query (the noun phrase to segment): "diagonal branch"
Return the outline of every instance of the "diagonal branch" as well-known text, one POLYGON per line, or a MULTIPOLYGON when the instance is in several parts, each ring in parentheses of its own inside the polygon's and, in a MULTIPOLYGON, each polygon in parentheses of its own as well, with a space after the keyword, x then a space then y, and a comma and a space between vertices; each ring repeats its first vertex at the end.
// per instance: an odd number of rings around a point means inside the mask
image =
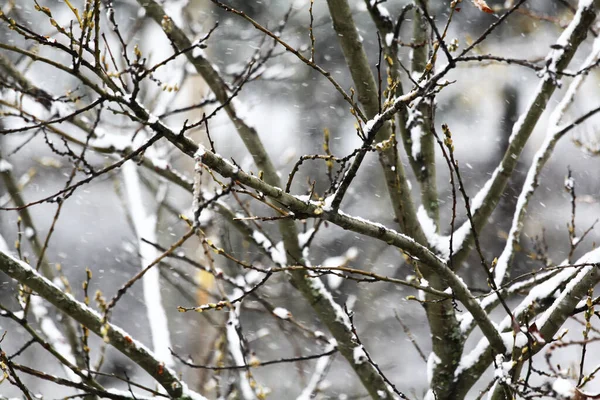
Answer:
MULTIPOLYGON (((363 104, 367 117, 371 119, 378 115, 380 110, 379 91, 355 24, 349 4, 346 0, 327 0, 334 27, 337 34, 361 104, 363 104)), ((414 237, 421 243, 425 243, 425 238, 416 216, 416 211, 411 194, 407 176, 397 154, 396 146, 391 146, 382 151, 380 159, 395 216, 401 227, 402 231, 414 237)), ((341 203, 346 190, 362 162, 365 156, 365 152, 359 152, 335 195, 332 205, 332 209, 337 209, 341 203)), ((380 128, 367 136, 367 141, 363 144, 368 147, 374 140, 381 141, 389 140, 393 133, 390 122, 385 122, 380 128)))
MULTIPOLYGON (((346 358, 361 380, 366 389, 374 396, 379 392, 391 394, 382 378, 370 364, 358 363, 354 360, 353 353, 354 344, 351 330, 343 317, 343 311, 318 278, 312 278, 300 270, 291 272, 292 283, 303 295, 315 310, 319 318, 329 329, 339 345, 340 352, 346 358)), ((256 165, 264 173, 264 181, 258 181, 277 187, 281 187, 280 178, 260 139, 256 130, 247 124, 238 114, 234 105, 241 106, 237 101, 231 101, 227 86, 211 63, 201 53, 194 55, 187 51, 186 56, 205 80, 220 102, 234 124, 247 149, 254 159, 256 165)), ((192 44, 185 35, 165 13, 161 6, 152 0, 137 0, 144 7, 148 15, 160 25, 176 47, 182 49, 189 48, 192 44)), ((294 220, 283 219, 278 222, 288 260, 297 263, 303 263, 302 251, 298 241, 298 233, 294 220)), ((197 149, 196 145, 186 141, 185 145, 187 154, 194 157, 197 149)), ((169 139, 181 149, 180 137, 175 137, 170 131, 169 139)), ((144 108, 138 105, 134 105, 136 114, 146 115, 144 108)), ((154 125, 167 129, 160 122, 154 125)))
POLYGON ((463 232, 467 231, 462 242, 457 243, 454 260, 457 266, 464 262, 468 255, 474 239, 474 232, 480 232, 486 224, 490 215, 496 207, 515 168, 520 155, 542 114, 546 108, 551 97, 559 84, 557 73, 565 69, 571 60, 579 46, 586 37, 587 33, 597 14, 592 0, 581 0, 576 14, 568 27, 564 30, 546 59, 547 65, 537 89, 526 110, 520 117, 513 127, 508 147, 502 160, 490 178, 473 199, 471 206, 474 217, 474 226, 470 227, 468 221, 461 227, 457 229, 463 232))
MULTIPOLYGON (((546 163, 549 159, 557 143, 574 125, 570 125, 567 129, 563 129, 559 125, 566 110, 573 100, 577 91, 587 75, 581 74, 576 77, 570 85, 565 95, 553 111, 549 119, 549 127, 544 141, 535 155, 528 173, 518 200, 511 228, 503 251, 498 259, 495 270, 495 281, 498 286, 506 279, 508 271, 508 267, 511 262, 520 239, 520 234, 522 230, 528 204, 538 184, 538 180, 542 170, 546 163)), ((593 50, 583 64, 582 68, 586 68, 595 63, 600 53, 600 38, 595 38, 593 50)))
MULTIPOLYGON (((27 286, 59 309, 79 322, 101 337, 106 337, 112 346, 128 357, 158 381, 171 396, 178 398, 184 394, 185 385, 178 379, 176 373, 157 360, 153 353, 142 344, 138 342, 120 328, 110 323, 103 324, 101 315, 86 305, 76 300, 71 296, 65 293, 50 281, 42 276, 26 263, 0 251, 0 269, 10 277, 27 286)), ((194 394, 199 399, 204 399, 204 397, 194 394)))

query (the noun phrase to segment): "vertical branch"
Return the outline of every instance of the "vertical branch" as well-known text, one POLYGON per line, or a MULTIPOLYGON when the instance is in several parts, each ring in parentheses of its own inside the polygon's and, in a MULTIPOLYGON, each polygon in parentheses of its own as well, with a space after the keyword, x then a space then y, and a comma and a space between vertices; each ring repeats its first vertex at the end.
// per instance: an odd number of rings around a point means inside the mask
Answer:
MULTIPOLYGON (((367 117, 371 119, 378 115, 380 107, 378 100, 378 88, 354 21, 350 7, 347 0, 328 0, 328 5, 334 28, 337 34, 358 95, 358 99, 363 106, 367 117)), ((390 146, 382 150, 380 159, 395 216, 403 231, 421 243, 425 243, 425 238, 417 218, 413 200, 410 191, 409 183, 402 164, 399 160, 395 146, 390 146)), ((376 134, 371 137, 364 145, 369 145, 374 141, 382 142, 390 139, 393 133, 391 123, 385 122, 376 134)), ((365 152, 359 152, 350 168, 351 172, 356 173, 365 156, 365 152)), ((334 211, 340 205, 343 195, 336 195, 332 207, 334 211)))
MULTIPOLYGON (((435 230, 439 229, 439 209, 435 169, 435 154, 434 137, 432 133, 433 106, 431 98, 426 97, 417 100, 410 108, 403 108, 398 112, 400 131, 411 166, 420 184, 422 205, 435 226, 435 230)), ((425 299, 435 301, 424 303, 432 335, 433 356, 441 361, 433 365, 430 388, 435 396, 442 399, 448 395, 453 379, 453 373, 459 362, 463 346, 463 340, 451 301, 437 302, 433 296, 427 295, 425 299)), ((365 0, 371 15, 380 32, 384 34, 390 74, 397 95, 402 92, 400 69, 401 64, 398 56, 397 43, 401 20, 399 19, 395 29, 386 17, 387 13, 381 11, 381 7, 369 1, 365 0)), ((428 37, 429 25, 421 8, 415 7, 413 14, 413 47, 410 78, 421 76, 426 77, 430 75, 434 60, 428 61, 429 54, 428 37)), ((444 285, 426 266, 421 265, 422 272, 432 287, 443 289, 444 285)), ((422 1, 421 6, 426 7, 428 2, 422 1)), ((409 9, 405 8, 399 18, 409 9)), ((425 239, 421 243, 428 243, 425 239)))
MULTIPOLYGON (((136 166, 133 161, 128 161, 123 165, 122 170, 130 213, 138 243, 141 267, 143 268, 152 263, 159 255, 156 249, 147 242, 156 243, 156 215, 151 214, 146 211, 136 166)), ((147 271, 142 278, 144 302, 146 307, 154 351, 158 359, 162 361, 168 366, 173 366, 173 359, 169 349, 171 345, 168 321, 162 302, 160 284, 159 269, 155 267, 147 271)))
POLYGON ((313 10, 314 0, 310 0, 309 12, 310 18, 309 32, 309 36, 311 43, 311 54, 310 61, 315 62, 315 45, 316 41, 315 39, 313 25, 314 27, 314 21, 313 10))
MULTIPOLYGON (((239 320, 239 315, 242 303, 238 302, 231 307, 228 320, 226 324, 226 329, 227 345, 231 356, 234 362, 234 365, 248 365, 244 352, 243 343, 240 330, 241 328, 239 320)), ((239 382, 238 384, 240 395, 243 400, 257 400, 258 398, 253 387, 255 386, 251 380, 248 369, 240 369, 238 374, 239 378, 239 382)), ((244 293, 239 289, 234 292, 230 298, 236 298, 244 293)))
MULTIPOLYGON (((394 97, 399 98, 404 95, 404 91, 402 83, 401 74, 404 67, 398 55, 399 48, 398 43, 398 37, 400 28, 404 17, 414 6, 412 3, 407 4, 402 10, 395 26, 390 18, 389 13, 381 6, 368 0, 364 0, 367 8, 380 34, 384 39, 382 42, 385 55, 385 59, 388 66, 388 75, 390 80, 388 83, 388 90, 393 92, 394 97)), ((406 107, 402 107, 397 110, 398 120, 398 128, 403 139, 407 137, 407 122, 408 116, 406 107)), ((412 162, 410 156, 408 160, 412 162)), ((411 168, 415 168, 411 163, 411 168)))
MULTIPOLYGON (((431 129, 434 117, 433 99, 429 97, 423 97, 408 109, 405 133, 403 139, 409 160, 416 177, 420 184, 421 192, 421 202, 428 215, 435 223, 437 229, 439 229, 439 204, 436 180, 435 149, 435 141, 431 129)), ((436 58, 429 60, 429 24, 424 14, 427 10, 428 0, 419 0, 420 7, 415 7, 413 13, 413 37, 412 41, 415 46, 411 54, 411 72, 413 79, 424 78, 430 76, 434 69, 436 58)))
MULTIPOLYGON (((320 319, 328 328, 338 343, 341 352, 358 375, 366 389, 374 396, 379 392, 387 393, 391 396, 386 384, 372 367, 368 364, 359 364, 354 362, 352 351, 354 346, 352 333, 349 327, 340 316, 343 311, 319 279, 310 277, 300 270, 295 270, 290 273, 292 283, 302 294, 314 309, 320 319)), ((262 173, 265 182, 276 187, 281 187, 280 179, 276 170, 261 141, 257 131, 243 120, 234 106, 241 107, 241 103, 229 98, 231 94, 227 86, 211 63, 201 54, 194 55, 188 51, 186 55, 199 74, 203 77, 230 118, 257 166, 262 173)), ((139 4, 143 6, 149 16, 161 26, 174 45, 181 49, 191 48, 192 44, 185 35, 165 13, 161 6, 152 0, 138 0, 139 4)), ((294 220, 282 219, 278 223, 285 250, 287 263, 303 264, 302 252, 298 239, 298 231, 294 220)), ((402 179, 405 194, 409 193, 406 179, 402 179)), ((414 226, 419 226, 414 211, 413 206, 412 215, 414 226)), ((412 206, 412 201, 409 196, 405 204, 412 206)), ((196 159, 202 159, 202 154, 196 154, 196 159)), ((398 163, 400 169, 402 163, 398 163)))

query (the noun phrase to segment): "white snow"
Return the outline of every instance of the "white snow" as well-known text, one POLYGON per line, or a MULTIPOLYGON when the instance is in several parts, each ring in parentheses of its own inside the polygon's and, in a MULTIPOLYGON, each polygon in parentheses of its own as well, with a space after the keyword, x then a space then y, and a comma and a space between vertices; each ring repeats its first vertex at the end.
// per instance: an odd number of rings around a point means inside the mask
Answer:
POLYGON ((252 236, 256 244, 264 248, 268 253, 272 261, 280 266, 287 266, 287 258, 283 242, 279 242, 274 246, 264 234, 257 230, 254 230, 252 236))
POLYGON ((564 182, 564 185, 566 189, 571 190, 574 188, 575 184, 574 178, 571 176, 572 177, 567 177, 564 182))
POLYGON ((151 113, 148 118, 147 123, 150 125, 156 124, 159 120, 157 116, 151 113))
MULTIPOLYGON (((429 244, 437 253, 441 257, 443 261, 447 261, 449 259, 450 251, 450 235, 441 235, 437 233, 435 222, 431 219, 422 205, 421 204, 417 212, 417 216, 427 240, 429 244)), ((467 220, 463 225, 454 231, 452 238, 453 253, 456 253, 463 245, 468 235, 471 231, 470 222, 467 220)))
POLYGON ((575 385, 570 381, 566 379, 562 378, 557 378, 552 385, 552 390, 558 395, 568 399, 574 398, 576 393, 575 389, 575 385))
POLYGON ((74 113, 75 109, 68 103, 60 101, 53 101, 52 104, 51 108, 49 112, 51 116, 56 116, 56 114, 59 118, 63 118, 68 116, 74 113))
POLYGON ((506 332, 501 333, 501 337, 503 340, 504 344, 507 349, 510 349, 514 347, 520 348, 524 347, 528 344, 528 340, 527 336, 522 331, 515 335, 512 331, 506 332))
MULTIPOLYGON (((245 280, 246 285, 252 285, 256 284, 262 280, 265 276, 266 274, 263 272, 258 271, 254 270, 250 270, 243 276, 244 282, 245 280)), ((219 273, 222 270, 218 270, 219 273)))
MULTIPOLYGON (((307 385, 296 399, 297 400, 310 400, 312 399, 311 395, 318 389, 318 385, 321 381, 326 373, 329 365, 331 361, 331 356, 325 356, 319 358, 316 364, 315 369, 307 385)), ((337 342, 332 338, 329 343, 324 350, 324 352, 328 352, 336 348, 337 342)))
POLYGON ((386 34, 385 39, 386 46, 391 47, 393 43, 394 33, 390 32, 391 33, 386 34))
POLYGON ((318 278, 311 278, 309 282, 311 289, 314 293, 316 298, 322 297, 322 301, 325 301, 329 303, 335 314, 335 320, 345 325, 346 330, 351 333, 352 329, 348 315, 344 311, 340 305, 334 300, 330 291, 326 289, 322 281, 318 278))
POLYGON ((277 307, 273 310, 273 314, 279 318, 285 320, 289 319, 291 315, 291 313, 286 309, 281 307, 277 307))
POLYGON ((145 157, 150 159, 150 161, 154 167, 155 168, 161 170, 165 170, 169 169, 169 161, 166 159, 156 158, 152 157, 154 158, 145 157))
MULTIPOLYGON (((355 260, 358 255, 358 250, 354 247, 350 247, 344 254, 340 256, 331 257, 324 260, 321 265, 324 267, 329 268, 343 267, 347 266, 349 262, 355 260)), ((337 289, 340 286, 344 279, 342 276, 338 275, 340 272, 329 274, 328 273, 327 278, 328 286, 333 290, 337 289)))
POLYGON ((368 359, 362 345, 357 345, 353 350, 353 359, 355 364, 359 365, 367 361, 368 359))
POLYGON ((198 149, 194 155, 194 159, 201 162, 202 160, 202 158, 205 154, 206 153, 206 149, 202 144, 198 144, 198 149))
POLYGON ((431 352, 428 357, 427 362, 427 378, 428 384, 430 384, 434 375, 434 372, 437 365, 441 363, 441 360, 437 354, 433 352, 431 352))
MULTIPOLYGON (((473 216, 477 211, 482 206, 497 175, 503 171, 503 166, 498 166, 490 178, 470 201, 470 209, 473 216)), ((471 237, 472 231, 471 222, 467 219, 459 228, 455 230, 453 238, 453 253, 455 253, 463 247, 467 239, 471 237)), ((447 248, 449 248, 448 244, 447 248)))
MULTIPOLYGON (((385 7, 380 4, 378 4, 377 7, 379 9, 380 15, 384 18, 390 18, 390 16, 389 12, 386 7, 385 7)), ((370 1, 372 2, 370 3, 375 4, 375 1, 373 0, 370 1)))
POLYGON ((449 237, 442 236, 438 234, 435 222, 429 216, 425 209, 422 205, 418 207, 417 216, 427 240, 430 246, 440 253, 445 260, 449 257, 449 237))
POLYGON ((284 245, 285 244, 281 241, 282 242, 278 242, 274 249, 272 246, 270 251, 273 262, 282 266, 288 265, 287 264, 287 257, 284 245))
POLYGON ((4 159, 0 158, 0 173, 3 172, 13 171, 12 170, 12 166, 9 162, 4 159))
POLYGON ((35 235, 35 230, 31 227, 27 226, 25 229, 25 237, 28 239, 30 239, 34 237, 35 235))
MULTIPOLYGON (((585 278, 597 268, 596 266, 592 264, 579 269, 575 277, 572 278, 564 289, 553 303, 540 317, 536 322, 540 330, 542 330, 548 320, 554 313, 565 301, 565 299, 572 297, 572 291, 579 282, 585 278)), ((589 263, 600 263, 600 247, 587 253, 577 260, 575 264, 577 265, 589 263)), ((574 268, 565 268, 567 272, 573 273, 574 268)))
MULTIPOLYGON (((474 319, 471 313, 458 314, 458 318, 460 322, 461 332, 467 333, 474 323, 474 319)), ((493 292, 484 298, 480 302, 480 306, 485 310, 496 302, 498 298, 497 292, 493 292)))
POLYGON ((422 113, 418 110, 418 106, 420 102, 416 102, 412 106, 407 108, 408 117, 407 120, 407 125, 410 129, 411 143, 411 154, 414 159, 419 158, 421 151, 421 139, 424 133, 422 129, 423 119, 422 113))
POLYGON ((503 171, 503 167, 499 166, 494 172, 490 178, 482 187, 475 196, 471 199, 470 203, 471 213, 474 214, 482 205, 489 192, 490 189, 493 183, 496 179, 497 175, 503 171))
POLYGON ((308 243, 308 241, 313 234, 315 230, 313 227, 305 232, 298 234, 298 236, 299 246, 303 247, 304 246, 308 243))
POLYGON ((113 149, 117 151, 124 151, 132 147, 131 138, 125 135, 110 134, 102 129, 97 130, 97 138, 91 139, 89 144, 94 147, 109 149, 113 149))
POLYGON ((510 372, 514 362, 509 361, 505 361, 505 357, 499 353, 495 358, 496 367, 494 371, 494 375, 499 381, 510 384, 511 383, 510 372))
POLYGON ((297 199, 305 203, 309 203, 311 195, 294 195, 297 199))
POLYGON ((381 117, 380 113, 379 115, 378 113, 377 115, 366 123, 363 130, 368 137, 373 128, 375 124, 381 117))
MULTIPOLYGON (((183 390, 183 396, 187 396, 192 400, 208 400, 207 398, 194 391, 190 389, 189 388, 185 382, 181 382, 181 383, 183 390)), ((151 399, 156 399, 156 396, 151 399)))
POLYGON ((197 46, 192 50, 192 56, 194 59, 203 58, 203 59, 206 58, 206 55, 204 51, 201 47, 197 46))
POLYGON ((323 204, 323 210, 326 211, 332 211, 332 203, 335 197, 335 194, 331 195, 330 195, 324 199, 323 204))
POLYGON ((0 233, 0 251, 4 253, 10 254, 10 250, 3 236, 0 233))
POLYGON ((459 365, 455 371, 455 377, 458 377, 464 371, 472 367, 481 357, 486 351, 489 347, 489 341, 484 336, 478 343, 475 348, 468 353, 464 354, 461 359, 459 365))
MULTIPOLYGON (((421 287, 428 288, 429 286, 429 282, 427 279, 423 278, 421 278, 420 283, 421 287)), ((417 295, 419 296, 419 300, 424 301, 425 301, 425 292, 421 290, 419 290, 419 292, 417 295)))
POLYGON ((423 135, 422 125, 418 124, 411 128, 411 151, 413 159, 417 159, 420 157, 421 149, 421 139, 423 135))

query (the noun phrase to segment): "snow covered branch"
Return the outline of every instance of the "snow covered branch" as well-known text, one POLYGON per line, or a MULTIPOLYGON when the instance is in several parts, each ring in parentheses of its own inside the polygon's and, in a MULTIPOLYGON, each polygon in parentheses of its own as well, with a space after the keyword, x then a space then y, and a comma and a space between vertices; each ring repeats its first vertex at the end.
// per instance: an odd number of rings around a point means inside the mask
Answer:
POLYGON ((594 172, 593 156, 600 154, 596 129, 585 129, 598 118, 597 90, 600 46, 594 22, 599 0, 578 0, 577 7, 539 0, 442 2, 420 0, 407 5, 379 0, 346 1, 243 2, 237 10, 231 1, 139 0, 131 3, 93 0, 52 5, 6 3, 0 10, 0 30, 7 29, 9 41, 0 39, 0 221, 0 268, 6 275, 0 302, 0 313, 9 333, 2 340, 2 367, 17 394, 33 398, 38 387, 59 385, 62 397, 76 395, 124 399, 158 397, 193 400, 205 398, 187 387, 184 379, 209 398, 261 399, 271 391, 275 397, 322 398, 364 395, 377 399, 407 398, 412 388, 427 400, 469 399, 481 377, 491 400, 542 396, 576 398, 600 372, 589 345, 599 339, 595 314, 600 252, 582 239, 598 239, 592 223, 581 233, 580 220, 595 219, 598 192, 584 180, 594 172), (577 384, 551 358, 557 348, 579 347, 577 384), (567 167, 567 200, 552 186, 567 167), (572 323, 581 323, 581 339, 560 330, 572 323), (400 335, 406 334, 419 352, 409 354, 400 335), (532 200, 538 186, 548 189, 539 205, 532 200), (52 363, 30 366, 46 350, 52 363), (181 238, 166 250, 160 241, 169 236, 181 238), (149 386, 140 369, 146 370, 161 387, 149 386), (143 297, 127 290, 142 279, 143 297), (575 147, 558 141, 576 131, 575 147), (568 64, 585 49, 591 49, 574 68, 568 64), (538 147, 528 165, 522 159, 533 145, 538 147), (477 270, 470 266, 473 243, 477 249, 477 270), (499 73, 499 69, 524 69, 524 74, 499 73), (543 368, 538 365, 542 348, 548 351, 543 368), (473 197, 470 192, 480 178, 485 181, 473 197), (534 133, 542 128, 546 137, 538 143, 534 133), (109 302, 102 294, 120 288, 109 302), (529 101, 521 108, 518 97, 525 93, 529 101), (356 375, 351 386, 347 381, 348 370, 356 375), (548 56, 535 59, 533 48, 548 56))
MULTIPOLYGON (((110 344, 140 366, 162 385, 167 392, 176 398, 189 394, 184 384, 177 378, 176 373, 162 363, 151 351, 120 328, 110 323, 104 324, 102 316, 84 304, 76 300, 70 295, 65 293, 58 287, 35 271, 31 266, 3 252, 0 252, 0 270, 20 283, 27 286, 60 310, 88 328, 99 336, 107 338, 110 344)), ((198 400, 204 397, 195 395, 198 400)))
POLYGON ((466 229, 469 233, 459 245, 459 249, 454 257, 456 263, 460 264, 465 260, 469 252, 473 238, 473 231, 480 232, 498 203, 521 154, 549 101, 560 82, 557 74, 566 68, 586 36, 596 17, 596 10, 593 0, 581 0, 578 5, 577 12, 568 26, 562 33, 546 58, 546 67, 534 95, 531 98, 526 110, 514 125, 511 134, 508 147, 501 162, 488 180, 473 199, 471 206, 471 211, 474 216, 474 226, 470 227, 468 220, 458 230, 466 229))

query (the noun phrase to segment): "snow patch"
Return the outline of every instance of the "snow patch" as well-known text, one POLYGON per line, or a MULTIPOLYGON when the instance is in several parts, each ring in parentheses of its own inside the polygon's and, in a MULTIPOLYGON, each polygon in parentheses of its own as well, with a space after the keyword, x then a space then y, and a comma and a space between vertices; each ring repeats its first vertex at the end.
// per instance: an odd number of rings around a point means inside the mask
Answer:
POLYGON ((13 167, 12 166, 9 162, 4 159, 1 159, 0 157, 0 173, 3 172, 7 172, 12 171, 13 167))
POLYGON ((28 239, 32 239, 35 235, 35 231, 31 226, 30 228, 29 226, 25 228, 25 237, 28 239))
POLYGON ((434 371, 437 365, 441 363, 441 360, 437 354, 433 352, 429 355, 427 362, 427 378, 428 384, 431 384, 432 379, 434 375, 434 371))
POLYGON ((552 385, 552 390, 559 396, 569 399, 574 398, 576 391, 575 385, 570 381, 566 379, 562 378, 557 378, 552 385))
POLYGON ((367 361, 368 361, 366 354, 362 345, 357 345, 353 350, 353 359, 355 364, 358 365, 362 364, 367 361))
POLYGON ((290 318, 292 314, 286 309, 281 307, 277 307, 272 311, 274 315, 281 319, 286 320, 290 318))

